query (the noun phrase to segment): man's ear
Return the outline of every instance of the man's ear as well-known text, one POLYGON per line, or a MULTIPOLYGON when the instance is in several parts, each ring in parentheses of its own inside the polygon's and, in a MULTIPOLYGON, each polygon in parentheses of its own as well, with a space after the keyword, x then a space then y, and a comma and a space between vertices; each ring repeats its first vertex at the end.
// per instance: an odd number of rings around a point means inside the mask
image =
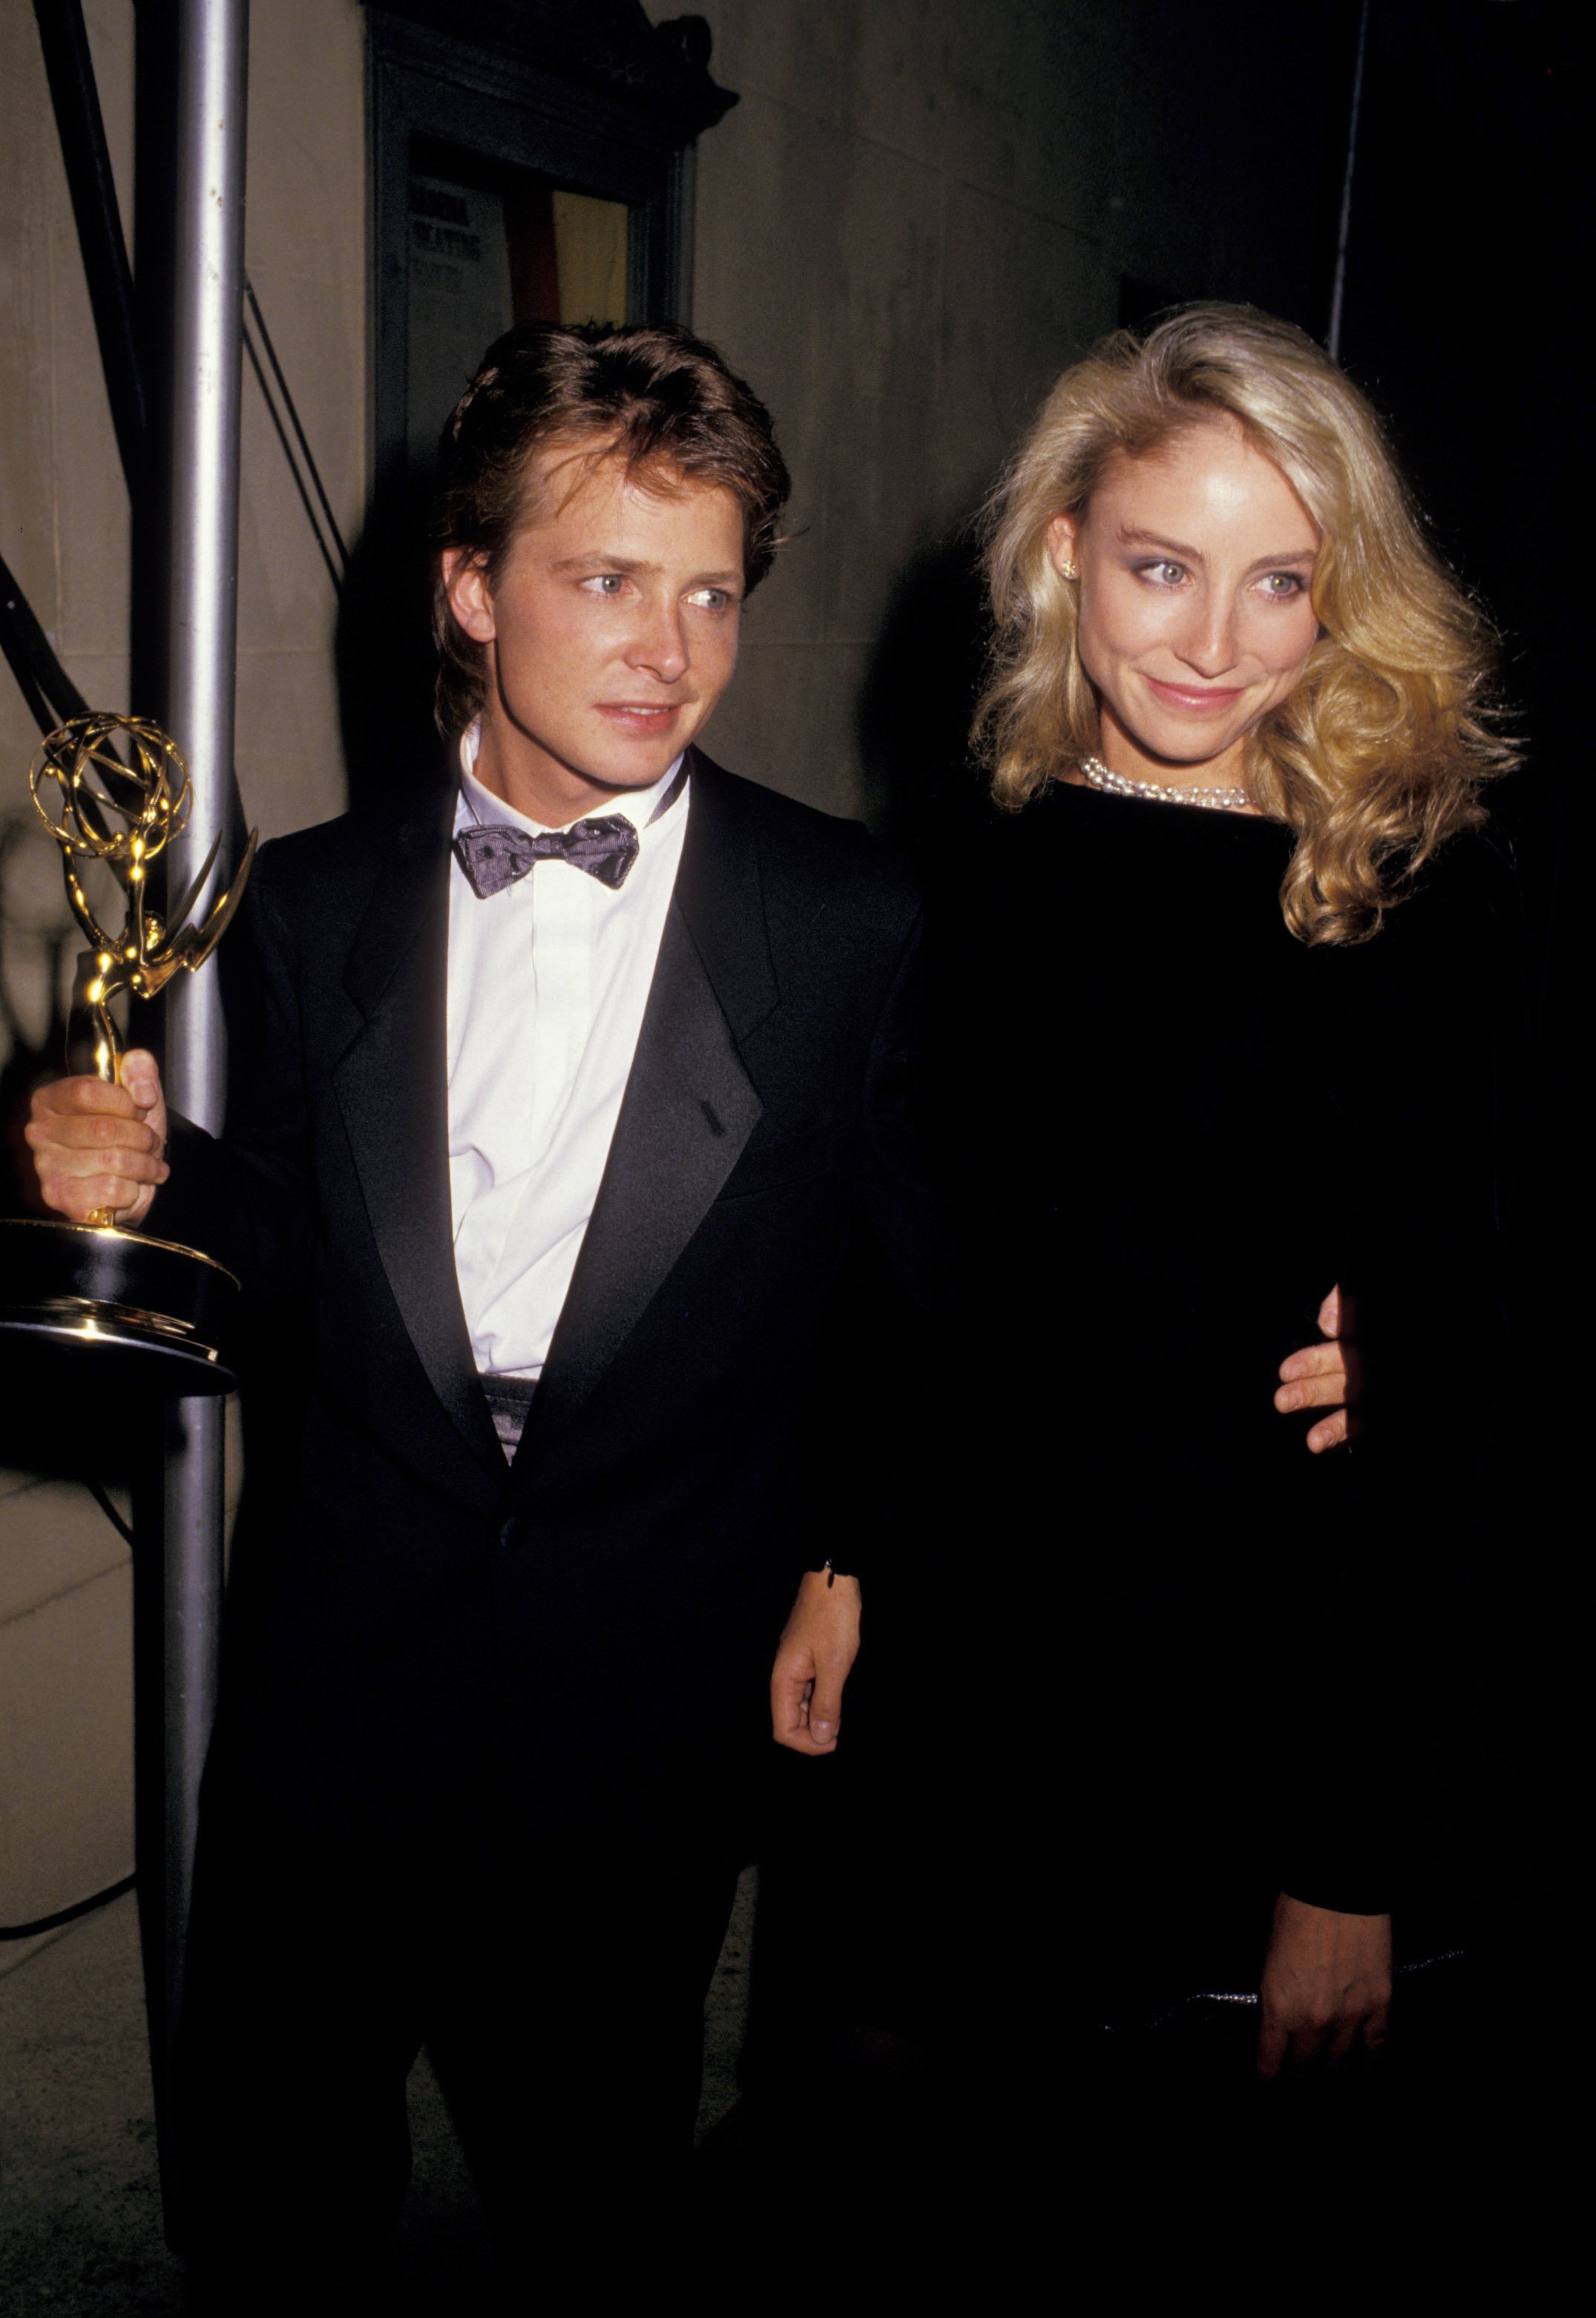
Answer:
POLYGON ((1063 513, 1054 517, 1049 526, 1046 536, 1047 552, 1055 568, 1076 565, 1079 528, 1077 519, 1072 514, 1063 513))
POLYGON ((485 644, 494 640, 497 633, 492 597, 485 564, 478 553, 463 548, 444 549, 441 561, 441 571, 445 594, 453 615, 462 631, 473 641, 485 644))

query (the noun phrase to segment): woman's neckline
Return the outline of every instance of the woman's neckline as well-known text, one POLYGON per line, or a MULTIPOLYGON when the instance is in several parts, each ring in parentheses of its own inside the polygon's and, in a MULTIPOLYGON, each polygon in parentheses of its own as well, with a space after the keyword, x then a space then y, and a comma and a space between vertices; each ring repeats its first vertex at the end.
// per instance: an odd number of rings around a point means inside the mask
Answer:
MULTIPOLYGON (((1109 788, 1076 769, 1053 776, 1054 783, 1067 787, 1086 790, 1116 802, 1170 807, 1188 812, 1204 812, 1214 817, 1230 820, 1260 820, 1268 818, 1256 806, 1230 804, 1219 807, 1197 795, 1188 800, 1177 795, 1138 795, 1133 791, 1109 788)), ((1225 791, 1226 796, 1242 795, 1239 789, 1225 791)), ((1193 784, 1199 788, 1209 785, 1193 784)), ((1178 785, 1161 785, 1173 788, 1178 785)))
POLYGON ((1086 808, 1107 821, 1116 816, 1147 827, 1162 822, 1184 833, 1198 823, 1231 831, 1245 829, 1271 831, 1278 835, 1287 833, 1287 824, 1264 813, 1219 810, 1199 804, 1185 804, 1173 800, 1136 797, 1098 790, 1088 783, 1056 775, 1051 777, 1043 794, 1084 801, 1086 808))

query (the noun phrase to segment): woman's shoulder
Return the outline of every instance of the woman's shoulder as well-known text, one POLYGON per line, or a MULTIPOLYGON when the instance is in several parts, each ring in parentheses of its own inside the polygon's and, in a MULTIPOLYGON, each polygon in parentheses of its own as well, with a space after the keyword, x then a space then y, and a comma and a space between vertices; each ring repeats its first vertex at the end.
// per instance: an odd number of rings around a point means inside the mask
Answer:
POLYGON ((1455 835, 1412 872, 1367 949, 1376 956, 1383 947, 1392 962, 1417 952, 1486 951, 1515 947, 1521 935, 1521 901, 1518 867, 1509 840, 1493 823, 1455 835))
POLYGON ((1376 933, 1362 943, 1325 956, 1346 1003, 1371 1035, 1382 1025, 1397 1034, 1410 1055, 1414 1034, 1444 1046, 1451 1038, 1484 1035, 1521 1036, 1527 987, 1527 957, 1517 867, 1505 836, 1488 827, 1457 835, 1413 873, 1376 933))

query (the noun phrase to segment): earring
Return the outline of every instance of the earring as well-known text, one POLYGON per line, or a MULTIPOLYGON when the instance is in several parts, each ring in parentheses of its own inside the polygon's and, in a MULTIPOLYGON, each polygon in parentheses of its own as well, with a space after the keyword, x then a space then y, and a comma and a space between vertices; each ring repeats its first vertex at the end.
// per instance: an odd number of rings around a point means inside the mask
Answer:
POLYGON ((1062 577, 1067 580, 1075 581, 1079 576, 1078 567, 1073 561, 1066 561, 1059 566, 1062 577))

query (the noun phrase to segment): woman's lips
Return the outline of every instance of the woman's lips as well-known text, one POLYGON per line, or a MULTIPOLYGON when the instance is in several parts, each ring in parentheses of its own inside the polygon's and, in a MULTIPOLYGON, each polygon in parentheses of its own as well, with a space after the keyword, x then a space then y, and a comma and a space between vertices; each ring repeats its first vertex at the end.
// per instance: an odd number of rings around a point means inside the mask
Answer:
POLYGON ((1166 705, 1194 713, 1214 713, 1231 709, 1242 696, 1243 687, 1195 687, 1176 686, 1145 676, 1144 680, 1156 697, 1166 705))

